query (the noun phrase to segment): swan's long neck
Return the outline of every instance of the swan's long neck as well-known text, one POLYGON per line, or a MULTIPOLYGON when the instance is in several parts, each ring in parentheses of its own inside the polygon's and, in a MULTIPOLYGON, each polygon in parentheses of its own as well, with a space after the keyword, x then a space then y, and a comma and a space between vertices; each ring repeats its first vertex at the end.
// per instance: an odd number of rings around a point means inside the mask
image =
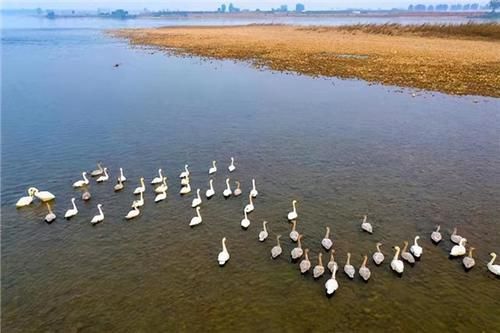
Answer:
POLYGON ((247 213, 245 209, 244 211, 244 216, 246 220, 247 218, 247 213))
POLYGON ((230 190, 229 178, 227 178, 226 181, 226 187, 227 185, 226 189, 229 190, 230 190))
POLYGON ((333 250, 329 253, 331 253, 330 257, 330 261, 334 261, 334 250, 333 250))
POLYGON ((213 168, 216 168, 216 162, 215 159, 212 163, 213 168))
POLYGON ((86 179, 86 174, 84 171, 82 174, 84 182, 87 183, 89 182, 87 178, 86 179))
POLYGON ((350 261, 351 255, 348 251, 347 256, 347 260, 346 265, 350 265, 350 261))
POLYGON ((120 168, 120 175, 122 179, 124 177, 123 170, 124 169, 120 168))
POLYGON ((237 187, 237 189, 240 189, 240 182, 238 181, 236 181, 237 187))
POLYGON ((330 230, 330 228, 328 227, 326 227, 326 231, 325 238, 329 238, 330 230))
POLYGON ((472 254, 473 248, 470 248, 469 251, 469 257, 473 258, 472 257, 472 254))
POLYGON ((497 255, 494 253, 492 253, 492 258, 488 264, 489 265, 493 265, 493 264, 496 259, 497 255))
POLYGON ((49 214, 53 214, 53 213, 49 204, 47 202, 47 206, 49 214))
POLYGON ((402 252, 406 252, 406 250, 408 246, 408 242, 405 241, 404 244, 404 248, 403 246, 402 252))
POLYGON ((222 240, 222 244, 223 252, 227 252, 227 249, 225 244, 226 240, 224 237, 222 240))
POLYGON ((263 231, 267 233, 266 223, 264 221, 263 224, 263 231))
POLYGON ((417 246, 418 246, 418 243, 417 242, 419 238, 417 237, 419 236, 415 237, 414 241, 414 245, 417 246))
POLYGON ((210 183, 210 190, 213 191, 214 191, 213 186, 213 181, 211 178, 210 183))
POLYGON ((436 232, 439 232, 440 230, 440 225, 438 225, 436 229, 436 232))
POLYGON ((296 222, 295 219, 292 223, 292 231, 296 231, 296 222))
POLYGON ((318 264, 319 266, 323 266, 322 261, 322 253, 319 253, 318 260, 318 264))
POLYGON ((198 206, 196 210, 197 211, 197 215, 200 219, 201 218, 200 209, 198 206))
POLYGON ((200 194, 200 189, 197 189, 197 195, 198 199, 202 200, 201 199, 200 194))
POLYGON ((293 212, 297 213, 296 212, 296 202, 294 201, 292 201, 293 208, 293 212))
POLYGON ((394 256, 393 260, 398 260, 399 252, 400 254, 400 249, 398 248, 397 247, 396 252, 394 256))
POLYGON ((141 187, 145 187, 144 180, 143 178, 140 179, 141 187))
POLYGON ((163 179, 162 170, 163 169, 159 169, 158 171, 160 179, 163 179))
POLYGON ((253 204, 253 202, 252 197, 253 196, 249 195, 249 202, 252 206, 253 204))
POLYGON ((338 267, 337 269, 337 265, 334 265, 332 272, 332 279, 335 279, 335 277, 338 267))
POLYGON ((101 216, 104 216, 101 206, 98 206, 98 209, 101 216))
POLYGON ((72 198, 72 203, 74 211, 75 210, 77 210, 76 203, 75 205, 75 200, 76 199, 72 198))
POLYGON ((186 173, 190 172, 188 170, 188 165, 185 165, 185 169, 184 167, 186 173))
POLYGON ((97 165, 99 170, 102 171, 103 171, 103 170, 102 166, 100 162, 99 161, 97 165))
POLYGON ((235 158, 231 157, 231 166, 234 166, 234 159, 235 158))
POLYGON ((252 179, 252 184, 253 190, 257 190, 256 189, 255 179, 252 179))
POLYGON ((143 191, 142 193, 141 191, 140 196, 141 202, 143 199, 143 191))
POLYGON ((367 218, 366 214, 363 219, 363 223, 366 223, 367 219, 367 218))
POLYGON ((376 244, 377 251, 380 252, 381 252, 380 248, 380 244, 376 244))
POLYGON ((277 236, 277 246, 280 247, 280 238, 281 237, 277 236))
POLYGON ((104 173, 105 177, 108 177, 107 168, 104 168, 104 173))
POLYGON ((368 258, 365 254, 364 259, 362 263, 362 267, 366 267, 367 259, 368 258))
POLYGON ((305 260, 308 261, 309 261, 308 253, 309 251, 307 248, 305 251, 305 260))
POLYGON ((456 235, 457 233, 457 229, 456 226, 453 230, 453 231, 452 235, 456 235))
POLYGON ((302 247, 301 244, 301 240, 302 236, 299 236, 298 239, 298 247, 301 248, 302 247))

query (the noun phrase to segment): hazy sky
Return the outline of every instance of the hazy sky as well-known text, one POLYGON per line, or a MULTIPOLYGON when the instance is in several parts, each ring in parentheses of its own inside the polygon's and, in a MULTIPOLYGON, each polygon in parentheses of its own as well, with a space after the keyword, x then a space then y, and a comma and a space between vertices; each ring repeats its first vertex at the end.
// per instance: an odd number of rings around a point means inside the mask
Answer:
POLYGON ((359 7, 368 8, 405 8, 410 4, 420 3, 427 4, 448 3, 446 4, 459 3, 469 3, 478 2, 482 4, 488 2, 483 0, 454 0, 450 1, 444 0, 365 0, 298 0, 292 1, 288 0, 233 0, 229 1, 205 0, 146 0, 142 1, 134 0, 100 0, 102 1, 91 0, 85 1, 79 0, 0 0, 0 2, 3 8, 35 8, 37 7, 59 9, 68 8, 85 9, 110 8, 141 9, 145 7, 149 9, 212 10, 217 7, 222 3, 227 3, 231 2, 236 6, 241 8, 256 9, 256 8, 267 9, 277 7, 282 4, 287 4, 289 8, 293 8, 297 2, 305 3, 306 9, 338 9, 359 7))

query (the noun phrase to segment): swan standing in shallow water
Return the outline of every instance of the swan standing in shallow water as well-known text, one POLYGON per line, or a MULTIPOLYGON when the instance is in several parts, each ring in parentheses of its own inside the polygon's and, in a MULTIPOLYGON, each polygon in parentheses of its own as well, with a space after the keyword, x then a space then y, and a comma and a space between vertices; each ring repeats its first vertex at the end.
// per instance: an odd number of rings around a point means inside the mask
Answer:
POLYGON ((321 244, 324 248, 326 251, 330 250, 333 245, 332 239, 331 241, 329 234, 330 236, 330 229, 327 225, 326 229, 326 233, 323 239, 322 238, 321 244))
POLYGON ((158 184, 162 182, 163 180, 162 170, 160 167, 158 170, 158 174, 159 176, 154 178, 151 182, 152 185, 158 184))
POLYGON ((271 249, 271 253, 272 259, 274 259, 281 255, 282 251, 281 244, 280 246, 280 241, 281 235, 277 235, 276 237, 277 243, 278 244, 271 249))
POLYGON ((252 179, 252 189, 250 193, 250 195, 254 198, 256 198, 258 196, 258 192, 256 188, 256 184, 255 179, 252 179))
POLYGON ((297 200, 293 200, 292 203, 293 209, 292 211, 288 213, 287 217, 289 221, 291 221, 297 219, 298 215, 296 209, 297 200))
POLYGON ((209 188, 206 192, 206 198, 208 199, 215 195, 215 192, 213 186, 213 179, 210 179, 209 184, 209 188))
POLYGON ((145 192, 145 186, 144 179, 142 176, 140 179, 140 186, 135 189, 133 193, 136 194, 140 194, 144 192, 145 192))
POLYGON ((401 275, 402 274, 404 270, 404 266, 403 261, 399 260, 398 257, 400 252, 400 248, 397 246, 393 247, 396 251, 392 261, 391 262, 391 266, 392 270, 401 275))
POLYGON ((202 201, 200 194, 200 189, 198 188, 196 192, 197 193, 197 197, 193 198, 192 203, 192 208, 196 208, 196 207, 201 205, 202 201))
POLYGON ((217 169, 216 165, 216 161, 214 159, 212 162, 212 167, 209 168, 208 174, 211 175, 216 173, 217 169))
POLYGON ((326 292, 328 296, 333 295, 333 293, 338 289, 338 285, 339 286, 335 276, 338 268, 337 267, 335 264, 332 270, 332 274, 331 278, 326 281, 325 286, 326 292))
POLYGON ((247 213, 248 212, 244 211, 244 218, 242 219, 240 224, 242 228, 246 229, 248 228, 250 224, 250 220, 248 218, 247 213))
POLYGON ((140 194, 140 198, 138 200, 134 200, 131 207, 133 208, 136 207, 142 207, 144 204, 144 199, 142 191, 140 194))
POLYGON ((231 197, 232 191, 230 187, 229 178, 226 178, 226 188, 223 192, 223 196, 226 198, 228 198, 230 195, 231 197))
POLYGON ((416 258, 420 258, 423 252, 423 250, 421 246, 417 244, 418 239, 420 239, 419 235, 414 238, 414 244, 410 247, 410 251, 413 255, 416 258))
POLYGON ((298 238, 299 238, 299 234, 296 230, 296 220, 293 220, 292 223, 292 229, 289 235, 290 239, 294 242, 297 242, 298 238))
POLYGON ((48 191, 40 191, 36 188, 32 187, 32 191, 37 198, 44 202, 47 202, 52 200, 55 199, 55 195, 48 191))
POLYGON ((238 187, 234 190, 233 194, 234 196, 238 196, 242 194, 241 188, 240 187, 240 183, 239 181, 235 181, 235 182, 237 186, 238 187))
POLYGON ((230 255, 228 251, 227 250, 225 243, 226 241, 226 237, 222 238, 222 251, 219 253, 218 258, 218 262, 220 266, 224 266, 229 259, 230 259, 230 255))
POLYGON ((190 173, 188 169, 188 167, 187 163, 184 167, 185 171, 181 172, 181 175, 180 173, 179 178, 184 178, 189 177, 190 173))
POLYGON ((259 234, 259 241, 262 242, 266 240, 268 236, 268 232, 266 227, 267 221, 263 221, 263 229, 259 234))
POLYGON ((233 172, 236 168, 234 164, 234 157, 231 157, 231 162, 229 166, 228 167, 229 172, 233 172))
POLYGON ((450 239, 453 243, 458 244, 460 244, 460 242, 462 238, 461 236, 457 235, 457 229, 456 226, 453 230, 453 232, 450 237, 450 239))
POLYGON ((124 182, 128 179, 124 176, 123 169, 124 168, 119 168, 120 172, 120 174, 118 178, 121 182, 124 182))
POLYGON ((82 180, 79 180, 73 183, 73 187, 76 188, 82 187, 82 186, 90 184, 89 183, 89 181, 86 176, 86 172, 82 172, 82 180))
POLYGON ((308 256, 309 250, 310 249, 305 249, 304 252, 304 259, 300 262, 299 266, 300 268, 301 274, 304 274, 311 269, 311 263, 308 256))
POLYGON ((293 248, 291 252, 291 256, 292 260, 295 260, 299 258, 303 255, 303 250, 301 244, 301 239, 303 236, 304 235, 299 235, 297 242, 298 242, 297 247, 293 248))
POLYGON ((335 251, 333 248, 330 253, 330 260, 327 265, 327 267, 332 273, 334 265, 335 266, 338 266, 335 260, 334 255, 335 251))
POLYGON ((377 251, 372 255, 373 260, 377 266, 381 264, 384 260, 385 258, 383 253, 381 252, 380 247, 381 245, 382 247, 382 242, 381 244, 380 242, 376 244, 377 251))
POLYGON ((367 215, 364 215, 364 217, 361 226, 362 230, 367 232, 371 234, 373 233, 373 229, 371 224, 368 222, 367 221, 367 215))
POLYGON ((431 233, 431 239, 434 243, 435 244, 439 243, 442 239, 442 236, 440 232, 440 225, 437 225, 436 228, 436 230, 431 233))
POLYGON ((370 270, 366 265, 368 258, 367 254, 366 256, 365 254, 361 267, 360 267, 358 272, 361 277, 362 277, 364 281, 368 281, 371 275, 371 271, 370 270))
POLYGON ((104 219, 104 214, 102 210, 102 206, 103 205, 99 204, 97 206, 99 213, 92 218, 91 223, 92 224, 94 225, 98 223, 103 221, 104 219))
POLYGON ((464 255, 466 252, 465 243, 466 245, 467 240, 464 238, 462 238, 459 243, 459 245, 457 245, 453 246, 450 252, 450 256, 451 256, 455 257, 464 255))
POLYGON ((166 191, 162 191, 164 192, 159 193, 156 195, 154 200, 155 202, 159 202, 165 200, 167 196, 167 195, 166 191))
POLYGON ((67 220, 68 219, 78 214, 78 210, 75 203, 75 198, 72 198, 71 201, 73 207, 72 208, 67 210, 64 216, 67 220))
POLYGON ((500 265, 496 264, 494 264, 494 262, 496 259, 497 255, 493 252, 489 255, 493 258, 488 262, 487 266, 488 270, 497 276, 500 276, 500 265))
POLYGON ((132 219, 136 217, 140 214, 140 211, 138 207, 136 206, 134 206, 128 213, 125 217, 128 220, 132 219))
POLYGON ((246 205, 244 209, 244 210, 246 213, 250 213, 254 210, 254 206, 252 198, 252 197, 249 193, 249 204, 246 205))
POLYGON ((92 171, 91 174, 92 177, 100 176, 102 175, 104 170, 103 169, 100 161, 99 163, 98 161, 97 165, 98 169, 92 171))
POLYGON ((103 175, 98 178, 97 178, 96 182, 99 182, 97 183, 108 181, 109 177, 109 176, 107 172, 107 168, 105 166, 104 171, 104 175, 103 175))
POLYGON ((406 261, 411 264, 413 264, 415 263, 415 259, 413 256, 410 252, 407 252, 408 242, 409 241, 404 241, 404 246, 401 252, 401 257, 406 261))
POLYGON ((159 194, 160 193, 165 192, 168 190, 167 179, 167 178, 168 177, 164 176, 160 185, 156 187, 154 191, 159 194))
POLYGON ((466 270, 469 270, 475 266, 475 261, 473 257, 472 256, 472 251, 476 249, 474 247, 470 247, 469 250, 469 255, 465 257, 464 257, 462 262, 466 270))
POLYGON ((179 193, 182 195, 183 195, 187 194, 191 192, 191 189, 190 184, 186 184, 188 185, 184 186, 181 188, 179 193))
POLYGON ((344 266, 344 271, 347 276, 351 279, 353 279, 355 274, 355 270, 354 266, 350 264, 351 253, 349 251, 347 254, 347 260, 345 265, 344 266))
POLYGON ((323 265, 322 262, 322 253, 320 252, 318 256, 318 263, 313 269, 313 277, 316 279, 322 276, 323 275, 325 270, 323 265))
POLYGON ((49 223, 53 222, 56 218, 56 216, 51 209, 50 205, 51 204, 47 203, 46 204, 48 210, 48 214, 46 215, 44 220, 48 223, 49 223))
POLYGON ((30 205, 32 203, 34 196, 35 192, 34 189, 36 188, 29 188, 27 192, 28 192, 28 196, 21 197, 16 203, 16 207, 18 208, 30 205))
POLYGON ((202 218, 200 212, 200 207, 196 207, 196 210, 197 216, 193 217, 190 222, 189 225, 190 227, 195 226, 201 223, 202 223, 202 218))

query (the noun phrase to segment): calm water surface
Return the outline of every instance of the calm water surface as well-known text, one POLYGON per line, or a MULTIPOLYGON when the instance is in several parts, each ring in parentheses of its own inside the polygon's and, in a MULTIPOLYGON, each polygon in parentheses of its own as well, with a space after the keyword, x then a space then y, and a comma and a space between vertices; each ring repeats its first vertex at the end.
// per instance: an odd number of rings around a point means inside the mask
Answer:
POLYGON ((97 27, 40 26, 4 28, 2 39, 2 328, 7 332, 73 332, 228 331, 422 331, 491 332, 500 330, 500 281, 488 273, 485 266, 491 251, 500 252, 500 138, 499 99, 477 97, 456 97, 430 93, 412 97, 410 93, 357 81, 326 80, 256 70, 244 64, 171 57, 159 52, 130 48, 124 41, 111 39, 97 27), (329 224, 341 267, 349 250, 355 267, 360 267, 362 254, 373 254, 376 242, 382 240, 386 261, 380 268, 369 262, 373 278, 367 283, 338 274, 339 289, 331 300, 324 296, 325 277, 317 281, 300 275, 297 265, 290 263, 289 252, 294 246, 288 238, 290 227, 285 217, 293 199, 299 200, 298 230, 304 234, 304 246, 311 249, 311 261, 315 264, 325 226, 329 224), (185 162, 191 166, 193 188, 208 189, 208 169, 213 158, 220 162, 215 178, 216 197, 202 205, 203 224, 191 230, 188 224, 195 211, 189 207, 194 194, 180 198, 178 176, 185 162), (169 199, 155 205, 149 186, 140 218, 125 221, 139 177, 153 178, 160 166, 169 175, 169 199), (91 182, 92 201, 85 203, 71 186, 83 170, 93 170, 98 159, 104 161, 114 180, 122 166, 129 180, 123 193, 113 193, 114 181, 98 185, 91 182), (237 168, 230 179, 241 181, 246 192, 255 177, 259 191, 248 231, 239 228, 246 197, 222 199, 229 157, 236 156, 237 168), (393 246, 418 235, 422 235, 423 259, 413 267, 406 266, 403 278, 396 277, 388 268, 393 246), (455 225, 476 249, 477 267, 465 274, 459 260, 448 260, 449 233, 455 225), (47 209, 39 203, 16 211, 14 203, 32 185, 57 194, 53 207, 59 219, 49 225, 42 221, 47 209), (224 268, 219 268, 216 259, 224 235, 232 258, 224 268), (283 234, 283 255, 276 261, 269 259, 275 234, 283 234), (81 213, 68 222, 61 218, 75 195, 81 213), (445 240, 437 247, 430 243, 429 234, 437 223, 441 224, 445 240), (360 232, 361 215, 367 213, 375 228, 373 236, 360 232), (269 221, 270 237, 264 244, 256 241, 263 219, 269 221), (102 202, 106 221, 93 227, 89 222, 102 202))

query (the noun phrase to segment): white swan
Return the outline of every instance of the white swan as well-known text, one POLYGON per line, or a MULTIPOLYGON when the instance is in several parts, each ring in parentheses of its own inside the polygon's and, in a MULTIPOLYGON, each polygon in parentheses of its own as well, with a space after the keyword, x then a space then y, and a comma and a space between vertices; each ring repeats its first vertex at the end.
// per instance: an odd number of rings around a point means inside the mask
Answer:
POLYGON ((323 265, 322 262, 322 253, 319 253, 318 258, 318 263, 313 269, 313 277, 316 279, 322 276, 323 275, 325 270, 323 265))
POLYGON ((337 266, 337 264, 334 257, 335 250, 333 248, 331 251, 330 260, 327 264, 327 268, 332 272, 333 271, 333 267, 336 266, 337 266))
POLYGON ((281 238, 281 235, 277 235, 276 237, 277 243, 278 244, 271 249, 271 253, 272 259, 274 259, 281 255, 282 251, 282 250, 279 239, 281 238))
POLYGON ((416 258, 420 258, 423 252, 423 248, 417 243, 418 239, 420 239, 419 235, 418 237, 417 235, 414 240, 414 244, 410 247, 410 251, 414 256, 416 258))
POLYGON ((92 218, 91 223, 92 224, 94 225, 98 223, 103 221, 104 219, 104 214, 102 210, 102 206, 103 205, 99 204, 97 206, 99 213, 92 218))
POLYGON ((197 193, 197 197, 195 197, 192 201, 192 208, 196 208, 197 206, 201 205, 202 201, 200 194, 200 189, 198 188, 196 192, 197 193))
POLYGON ((299 237, 299 233, 296 230, 296 220, 293 220, 292 223, 292 229, 289 235, 290 239, 294 242, 298 242, 297 241, 299 237))
POLYGON ((104 175, 103 175, 98 178, 97 178, 96 182, 99 182, 97 183, 108 181, 109 177, 109 176, 107 172, 107 168, 105 166, 104 171, 104 175))
POLYGON ((179 193, 182 195, 183 195, 187 194, 191 192, 191 188, 190 184, 186 184, 188 185, 184 186, 181 188, 179 193))
POLYGON ((216 173, 217 169, 216 165, 216 161, 214 161, 216 160, 212 161, 212 167, 209 168, 208 174, 211 175, 215 173, 216 173))
POLYGON ((140 214, 140 211, 138 207, 136 206, 134 206, 128 213, 125 217, 128 220, 132 219, 136 217, 140 214))
POLYGON ((404 266, 403 261, 398 259, 399 254, 400 252, 400 248, 397 246, 393 247, 396 251, 392 261, 391 262, 391 266, 392 270, 401 275, 402 274, 404 270, 404 266))
POLYGON ((232 192, 231 188, 230 187, 229 178, 226 178, 226 188, 223 192, 223 196, 227 198, 227 197, 231 196, 232 192))
POLYGON ((364 281, 368 281, 371 275, 371 271, 370 270, 366 265, 368 258, 368 257, 369 256, 365 255, 361 266, 358 271, 359 275, 363 278, 364 281))
POLYGON ((240 183, 239 181, 235 181, 235 182, 237 186, 238 187, 234 190, 233 194, 234 196, 238 196, 242 194, 241 188, 240 187, 240 183))
POLYGON ((206 192, 205 195, 206 193, 206 198, 208 199, 215 195, 215 192, 213 186, 213 179, 210 179, 209 184, 209 188, 206 192))
POLYGON ((244 211, 248 213, 250 213, 254 210, 254 206, 253 202, 252 197, 249 193, 249 203, 244 207, 244 211))
POLYGON ((103 169, 100 161, 99 163, 98 161, 97 165, 98 169, 92 171, 91 174, 92 177, 100 176, 102 175, 104 170, 103 169))
POLYGON ((143 192, 140 193, 140 198, 138 200, 134 200, 131 206, 132 208, 137 207, 142 207, 144 205, 144 201, 143 192))
POLYGON ((326 292, 328 296, 333 295, 336 290, 337 290, 339 286, 335 276, 338 268, 337 268, 336 264, 332 269, 332 273, 331 278, 326 281, 325 286, 326 292))
POLYGON ((308 271, 309 271, 311 267, 311 263, 309 259, 308 252, 309 254, 309 249, 305 249, 304 252, 304 258, 300 263, 299 265, 301 273, 304 274, 308 271))
POLYGON ((45 220, 48 224, 49 223, 53 222, 56 218, 56 216, 51 209, 50 205, 51 204, 47 203, 46 204, 48 210, 48 214, 45 216, 45 220))
POLYGON ((167 181, 167 177, 165 175, 162 180, 162 183, 154 189, 155 193, 159 194, 160 193, 166 192, 168 189, 167 181))
POLYGON ((500 265, 496 264, 493 264, 496 259, 497 255, 493 252, 489 255, 493 258, 489 261, 491 262, 488 262, 487 267, 489 271, 498 276, 500 276, 500 265))
POLYGON ((368 222, 367 221, 367 216, 365 215, 362 222, 361 226, 362 230, 367 232, 371 234, 373 233, 373 229, 371 224, 368 222))
POLYGON ((229 172, 233 172, 236 168, 234 164, 234 157, 231 157, 231 163, 228 168, 229 172))
POLYGON ((145 192, 145 186, 144 179, 142 176, 140 179, 140 186, 135 189, 133 193, 135 194, 139 194, 145 192))
POLYGON ((475 250, 475 248, 474 247, 470 247, 468 256, 464 257, 462 261, 463 264, 466 270, 469 270, 475 266, 475 261, 472 255, 473 250, 475 250))
POLYGON ((268 236, 268 232, 266 227, 267 221, 263 221, 263 229, 259 234, 259 241, 262 242, 266 240, 268 236))
POLYGON ((453 246, 450 252, 450 256, 451 256, 455 257, 464 255, 466 252, 465 243, 466 245, 467 240, 464 238, 462 238, 459 243, 459 245, 457 245, 453 246))
POLYGON ((181 185, 184 186, 189 184, 190 183, 190 179, 189 176, 187 177, 185 177, 181 179, 181 185))
POLYGON ((30 205, 33 201, 34 196, 35 192, 35 188, 29 188, 27 192, 28 192, 28 196, 21 197, 16 203, 16 207, 18 208, 30 205))
POLYGON ((436 230, 431 233, 431 239, 435 244, 439 243, 442 239, 442 236, 440 232, 440 225, 437 225, 436 228, 436 230))
POLYGON ((118 183, 116 185, 115 183, 114 190, 115 192, 120 191, 124 188, 123 182, 122 181, 120 177, 117 178, 118 183))
POLYGON ((222 239, 222 250, 218 255, 218 262, 220 266, 224 266, 229 259, 230 259, 230 255, 226 247, 226 239, 224 236, 222 239))
POLYGON ((160 168, 159 167, 158 172, 159 176, 152 179, 151 184, 153 184, 153 185, 161 183, 163 180, 162 169, 160 168))
POLYGON ((83 199, 81 200, 87 201, 91 199, 91 193, 86 189, 82 194, 81 198, 83 199))
POLYGON ((67 210, 64 216, 67 220, 68 219, 78 214, 78 210, 75 203, 75 198, 72 198, 71 201, 73 208, 67 210))
POLYGON ((456 226, 453 230, 453 232, 450 237, 451 241, 456 244, 459 244, 462 238, 461 236, 457 235, 457 229, 456 226))
POLYGON ((180 173, 182 174, 179 175, 179 178, 184 178, 189 177, 190 173, 188 169, 188 165, 186 164, 184 167, 184 171, 180 173))
POLYGON ((415 263, 415 259, 411 253, 409 252, 407 252, 408 242, 409 241, 404 241, 404 246, 401 252, 401 257, 406 261, 411 264, 413 264, 415 263))
POLYGON ((248 228, 250 224, 250 220, 248 218, 247 213, 248 212, 244 211, 244 218, 242 219, 240 224, 242 228, 246 229, 248 228))
POLYGON ((350 264, 351 253, 349 251, 347 254, 347 260, 345 265, 344 266, 344 271, 347 276, 351 279, 353 279, 355 274, 355 270, 354 266, 350 264))
POLYGON ((166 191, 162 191, 164 192, 159 193, 156 195, 154 200, 155 202, 159 202, 165 200, 167 196, 167 195, 166 191))
POLYGON ((326 229, 326 233, 324 237, 321 242, 321 244, 324 248, 324 249, 328 251, 333 245, 333 243, 329 236, 330 234, 330 229, 327 225, 326 229))
POLYGON ((202 223, 202 218, 200 212, 200 207, 196 207, 196 210, 197 216, 193 217, 190 222, 189 225, 191 227, 199 224, 202 223))
POLYGON ((252 179, 252 189, 250 193, 253 198, 256 198, 258 196, 258 192, 256 188, 256 184, 255 179, 252 179))
POLYGON ((381 244, 380 242, 376 244, 377 251, 374 253, 372 257, 374 262, 377 266, 381 264, 384 260, 385 258, 384 254, 381 252, 380 247, 381 245, 382 247, 382 242, 381 244))
POLYGON ((89 181, 86 176, 86 172, 82 172, 82 175, 83 179, 81 180, 79 180, 73 183, 73 187, 76 188, 83 187, 81 186, 88 185, 89 183, 89 181))
POLYGON ((303 250, 301 244, 301 238, 304 236, 300 234, 297 240, 297 247, 293 248, 291 252, 291 256, 292 260, 295 260, 299 258, 303 255, 303 250))
POLYGON ((120 167, 119 169, 120 171, 120 176, 118 177, 121 182, 125 182, 127 179, 124 175, 123 170, 124 169, 120 167))
POLYGON ((44 202, 47 202, 52 200, 55 199, 55 195, 48 191, 40 191, 37 189, 33 187, 32 190, 32 191, 37 198, 44 202))
POLYGON ((290 212, 289 212, 287 217, 289 221, 291 221, 297 219, 298 215, 296 210, 296 206, 297 200, 293 200, 292 202, 293 210, 290 212))

